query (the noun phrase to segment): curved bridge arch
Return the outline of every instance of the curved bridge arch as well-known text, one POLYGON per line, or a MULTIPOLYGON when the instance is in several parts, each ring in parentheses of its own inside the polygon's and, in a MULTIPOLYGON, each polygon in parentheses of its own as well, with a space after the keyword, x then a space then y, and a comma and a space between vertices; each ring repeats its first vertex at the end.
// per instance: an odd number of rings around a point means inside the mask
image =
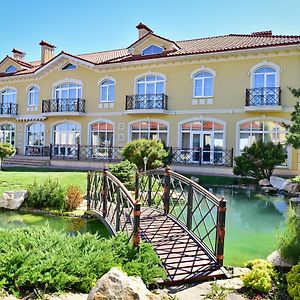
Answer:
POLYGON ((226 277, 226 272, 223 266, 223 258, 225 226, 226 201, 218 198, 190 179, 167 169, 152 170, 136 175, 136 184, 134 193, 127 190, 125 186, 113 175, 105 169, 102 174, 98 172, 89 172, 87 190, 88 209, 99 217, 113 235, 122 230, 132 238, 134 246, 138 246, 140 237, 146 242, 151 243, 160 258, 168 276, 166 284, 204 280, 210 278, 219 278, 226 277))

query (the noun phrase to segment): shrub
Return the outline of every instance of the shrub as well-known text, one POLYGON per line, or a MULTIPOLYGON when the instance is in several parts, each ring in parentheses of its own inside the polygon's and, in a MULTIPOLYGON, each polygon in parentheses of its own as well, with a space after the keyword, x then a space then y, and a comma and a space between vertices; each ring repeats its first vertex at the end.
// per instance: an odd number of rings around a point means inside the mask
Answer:
POLYGON ((2 162, 4 158, 13 156, 16 152, 16 149, 9 143, 0 143, 0 170, 2 170, 2 162))
POLYGON ((294 209, 290 207, 289 210, 288 214, 288 218, 286 224, 285 232, 280 236, 279 249, 282 256, 284 258, 293 264, 297 264, 300 260, 300 217, 295 214, 295 210, 294 209))
POLYGON ((130 275, 139 275, 147 285, 155 283, 157 278, 165 278, 165 273, 161 266, 160 260, 150 244, 142 243, 139 250, 134 249, 128 239, 126 235, 120 235, 106 240, 96 235, 87 234, 74 236, 74 237, 60 231, 53 231, 47 226, 40 226, 21 229, 4 230, 0 231, 0 288, 10 292, 27 291, 31 292, 36 289, 44 290, 48 292, 65 291, 75 290, 79 292, 88 292, 99 278, 114 266, 118 266, 130 275))
POLYGON ((59 184, 57 180, 52 180, 49 178, 40 184, 34 180, 33 184, 28 186, 27 191, 28 189, 28 199, 24 202, 25 206, 33 208, 51 208, 53 209, 64 210, 66 206, 66 202, 65 200, 66 196, 66 192, 64 188, 59 184))
POLYGON ((286 156, 284 152, 283 148, 281 144, 274 144, 270 142, 265 143, 260 140, 249 147, 245 147, 242 154, 234 159, 235 161, 235 166, 233 171, 235 175, 248 176, 253 177, 258 180, 266 178, 269 179, 276 165, 284 163, 286 156))
POLYGON ((291 298, 296 300, 300 300, 300 263, 297 264, 297 265, 293 267, 289 273, 287 273, 287 277, 286 275, 288 288, 288 293, 291 298))
POLYGON ((128 160, 125 160, 117 164, 113 164, 109 165, 109 169, 111 173, 115 176, 124 184, 126 188, 130 190, 134 190, 135 188, 135 177, 136 165, 128 160))
POLYGON ((269 292, 272 288, 272 279, 276 279, 277 275, 273 268, 272 264, 266 261, 267 260, 257 259, 258 260, 249 261, 245 266, 251 268, 251 271, 243 276, 242 277, 243 282, 245 287, 257 291, 264 293, 265 293, 269 292))
POLYGON ((72 185, 69 185, 67 189, 66 206, 66 210, 69 211, 71 211, 79 207, 82 202, 83 202, 83 198, 81 194, 80 188, 76 186, 72 185))
POLYGON ((164 148, 163 144, 159 141, 154 140, 138 139, 140 140, 133 141, 126 144, 122 152, 123 157, 127 160, 133 163, 137 166, 139 170, 144 170, 144 163, 143 158, 146 157, 148 158, 147 165, 147 170, 156 168, 162 166, 162 162, 164 158, 166 158, 168 154, 164 148))

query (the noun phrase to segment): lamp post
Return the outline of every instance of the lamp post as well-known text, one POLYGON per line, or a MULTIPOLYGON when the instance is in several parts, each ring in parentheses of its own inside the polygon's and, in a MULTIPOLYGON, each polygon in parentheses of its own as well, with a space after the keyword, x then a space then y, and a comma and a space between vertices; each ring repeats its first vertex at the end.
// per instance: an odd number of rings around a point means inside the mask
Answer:
POLYGON ((143 159, 144 165, 144 172, 146 172, 147 168, 148 157, 147 159, 146 155, 143 159))

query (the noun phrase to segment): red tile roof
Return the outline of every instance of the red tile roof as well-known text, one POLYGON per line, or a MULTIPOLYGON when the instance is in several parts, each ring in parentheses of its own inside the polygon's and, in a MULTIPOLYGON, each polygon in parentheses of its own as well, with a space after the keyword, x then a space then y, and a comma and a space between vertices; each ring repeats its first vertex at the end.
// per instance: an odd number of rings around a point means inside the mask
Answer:
MULTIPOLYGON (((261 32, 255 32, 251 34, 232 34, 220 36, 178 41, 173 41, 166 39, 154 34, 150 33, 140 39, 139 41, 152 34, 154 36, 171 42, 178 46, 179 50, 166 51, 161 54, 144 56, 138 55, 134 55, 128 50, 131 46, 137 43, 136 42, 127 48, 90 53, 74 55, 63 52, 57 55, 66 54, 70 56, 96 65, 118 63, 143 60, 147 60, 157 58, 161 58, 190 55, 195 54, 209 54, 221 52, 263 48, 272 47, 296 45, 300 45, 300 35, 272 35, 272 31, 263 31, 261 32)), ((20 61, 16 61, 21 65, 30 69, 17 71, 13 74, 0 74, 0 77, 7 76, 14 76, 24 74, 32 73, 41 68, 40 61, 35 61, 28 63, 20 61)), ((49 44, 43 41, 45 44, 49 44)))

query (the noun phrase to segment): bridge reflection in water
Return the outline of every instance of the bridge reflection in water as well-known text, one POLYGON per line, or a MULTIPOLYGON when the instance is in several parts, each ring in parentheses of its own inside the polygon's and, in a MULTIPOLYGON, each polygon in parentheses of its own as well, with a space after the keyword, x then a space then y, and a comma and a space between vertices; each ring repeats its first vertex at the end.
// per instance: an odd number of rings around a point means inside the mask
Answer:
POLYGON ((226 272, 223 267, 226 205, 226 201, 218 198, 193 181, 167 168, 165 169, 152 170, 136 175, 135 193, 129 192, 118 179, 106 169, 101 172, 88 172, 87 190, 88 210, 96 214, 113 234, 121 231, 127 233, 132 240, 134 245, 138 246, 141 238, 146 242, 151 243, 159 256, 166 271, 168 277, 164 284, 175 284, 181 282, 201 281, 211 278, 226 278, 226 272))

